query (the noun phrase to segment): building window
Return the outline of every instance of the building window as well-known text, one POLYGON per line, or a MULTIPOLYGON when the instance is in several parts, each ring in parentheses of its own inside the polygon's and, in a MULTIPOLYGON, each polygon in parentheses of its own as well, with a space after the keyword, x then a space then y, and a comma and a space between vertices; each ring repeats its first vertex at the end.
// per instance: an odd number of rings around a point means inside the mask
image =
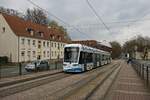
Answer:
POLYGON ((51 47, 53 47, 53 41, 51 44, 51 47))
POLYGON ((45 58, 46 56, 46 52, 44 50, 43 54, 45 58))
POLYGON ((41 41, 38 41, 39 44, 41 44, 41 41))
POLYGON ((43 46, 45 47, 45 42, 43 42, 43 46))
POLYGON ((55 38, 53 35, 52 37, 53 41, 55 38))
POLYGON ((60 48, 59 45, 60 46, 58 42, 58 49, 60 48))
POLYGON ((6 29, 5 28, 4 26, 3 29, 2 27, 3 33, 4 33, 6 29))
POLYGON ((60 42, 61 41, 61 37, 59 37, 60 42))
POLYGON ((28 38, 28 45, 30 45, 30 40, 28 38))
POLYGON ((55 50, 55 56, 57 56, 57 52, 55 50))
POLYGON ((21 39, 21 44, 25 45, 23 44, 25 44, 25 39, 21 39))
POLYGON ((49 42, 47 42, 47 47, 49 47, 49 42))
POLYGON ((49 51, 47 51, 47 57, 49 57, 50 53, 49 55, 49 51))
POLYGON ((53 57, 53 51, 51 52, 52 54, 53 57))
POLYGON ((22 57, 26 56, 25 55, 25 51, 22 51, 21 54, 22 57))
POLYGON ((55 44, 55 49, 56 47, 56 42, 55 44))
POLYGON ((39 50, 41 47, 41 45, 38 45, 39 50))
POLYGON ((43 36, 44 32, 39 32, 41 31, 37 32, 37 35, 41 37, 45 36, 44 35, 43 36))
POLYGON ((36 56, 36 52, 35 51, 31 52, 34 54, 32 54, 34 59, 36 56))
POLYGON ((30 57, 30 53, 32 52, 28 51, 27 55, 29 56, 27 57, 30 57))
POLYGON ((33 40, 33 46, 35 46, 35 40, 33 40))
POLYGON ((30 28, 26 28, 26 30, 29 34, 30 33, 31 36, 35 35, 34 34, 34 30, 30 28))

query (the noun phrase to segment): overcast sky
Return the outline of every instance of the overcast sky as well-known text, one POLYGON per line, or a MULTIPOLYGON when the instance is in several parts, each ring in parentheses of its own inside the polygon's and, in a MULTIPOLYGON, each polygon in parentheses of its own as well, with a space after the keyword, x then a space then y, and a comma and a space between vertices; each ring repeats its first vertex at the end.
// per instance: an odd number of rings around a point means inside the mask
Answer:
MULTIPOLYGON (((67 28, 69 34, 73 40, 86 39, 92 39, 100 41, 104 40, 111 41, 118 41, 122 44, 126 41, 139 35, 146 36, 150 36, 150 0, 89 0, 89 1, 93 6, 96 11, 110 29, 110 32, 106 30, 102 23, 98 19, 88 5, 86 1, 87 0, 31 0, 34 2, 44 9, 55 15, 64 21, 75 27, 79 29, 82 33, 79 32, 72 28, 65 25, 58 20, 53 17, 54 16, 48 15, 50 19, 58 21, 59 23, 67 28), (140 20, 136 22, 126 22, 129 21, 133 21, 136 20, 140 20), (113 23, 115 22, 122 22, 120 23, 113 23)), ((2 6, 6 8, 11 8, 19 11, 23 13, 24 13, 27 8, 31 8, 35 7, 35 6, 31 4, 26 0, 0 0, 0 6, 2 6)))

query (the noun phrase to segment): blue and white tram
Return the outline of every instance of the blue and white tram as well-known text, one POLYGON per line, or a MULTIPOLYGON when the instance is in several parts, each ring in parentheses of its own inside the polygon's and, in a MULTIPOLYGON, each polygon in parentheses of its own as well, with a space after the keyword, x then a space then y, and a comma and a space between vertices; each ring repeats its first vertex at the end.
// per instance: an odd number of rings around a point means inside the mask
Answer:
POLYGON ((86 46, 79 44, 67 44, 69 45, 65 45, 64 50, 64 55, 63 68, 64 72, 81 72, 93 69, 94 68, 99 67, 103 65, 107 64, 111 62, 111 56, 109 52, 104 51, 97 49, 86 46))

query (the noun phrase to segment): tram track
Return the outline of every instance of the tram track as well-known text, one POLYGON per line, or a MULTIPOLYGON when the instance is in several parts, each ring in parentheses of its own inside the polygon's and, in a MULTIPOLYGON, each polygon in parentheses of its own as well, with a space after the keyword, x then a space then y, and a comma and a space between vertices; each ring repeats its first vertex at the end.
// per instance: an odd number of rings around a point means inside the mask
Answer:
MULTIPOLYGON (((17 100, 13 98, 15 98, 21 95, 24 95, 24 98, 20 98, 23 100, 37 100, 37 98, 36 97, 40 98, 40 99, 44 98, 48 100, 52 100, 66 98, 72 95, 72 94, 76 94, 75 90, 76 91, 84 86, 86 86, 87 83, 89 83, 95 79, 92 77, 96 77, 97 74, 101 75, 100 76, 107 72, 109 70, 113 68, 118 65, 118 62, 115 62, 108 65, 91 70, 84 73, 74 74, 64 73, 60 73, 41 78, 20 83, 5 87, 0 88, 0 99, 1 97, 8 98, 12 98, 12 99, 12 100, 17 100), (32 93, 34 91, 35 94, 33 95, 32 99, 29 98, 28 93, 32 93), (46 88, 42 91, 47 91, 47 93, 43 93, 41 90, 41 88, 46 88), (68 85, 65 85, 65 82, 68 82, 68 85), (34 99, 35 97, 36 99, 34 99), (61 84, 62 83, 64 84, 61 84)), ((8 100, 10 99, 5 99, 8 100)))
POLYGON ((118 64, 114 63, 116 64, 110 65, 112 66, 108 65, 104 67, 98 68, 90 71, 84 74, 88 74, 90 75, 86 77, 80 80, 79 80, 73 84, 70 85, 66 87, 56 91, 54 93, 50 94, 48 98, 47 99, 59 100, 60 99, 65 99, 72 100, 72 98, 70 99, 70 97, 79 96, 75 94, 79 93, 77 92, 80 90, 84 87, 88 85, 87 84, 91 83, 93 81, 98 77, 104 74, 109 70, 111 70, 111 71, 116 69, 120 64, 116 63, 118 64))
MULTIPOLYGON (((49 76, 61 73, 64 71, 57 71, 59 72, 49 73, 45 73, 40 75, 30 76, 26 78, 23 78, 16 79, 9 81, 4 82, 6 81, 3 82, 0 82, 0 88, 3 87, 12 85, 17 84, 19 83, 28 81, 37 79, 49 76)), ((26 74, 25 76, 26 77, 26 74)), ((6 80, 7 80, 7 79, 6 78, 6 80)), ((24 76, 23 76, 23 77, 24 77, 24 76)))
POLYGON ((68 74, 61 72, 60 73, 54 74, 49 76, 41 77, 31 80, 28 80, 14 84, 8 85, 1 87, 0 88, 0 97, 3 97, 11 95, 19 92, 24 91, 28 89, 30 89, 41 85, 56 81, 64 78, 72 76, 72 74, 68 74))
MULTIPOLYGON (((98 82, 97 84, 92 90, 85 98, 85 100, 92 100, 94 96, 95 99, 95 93, 96 95, 97 91, 101 91, 98 89, 101 88, 102 85, 103 87, 104 81, 105 83, 109 77, 113 78, 111 76, 109 76, 113 74, 113 76, 117 74, 115 73, 118 73, 120 69, 120 66, 119 66, 115 68, 104 78, 102 80, 99 84, 98 82)), ((103 97, 102 95, 101 99, 103 97)), ((108 83, 106 83, 106 84, 107 84, 108 83)), ((106 87, 105 86, 105 88, 106 88, 106 87)))
POLYGON ((84 85, 76 90, 71 94, 69 94, 69 95, 64 97, 65 100, 72 100, 76 99, 81 100, 89 100, 89 99, 94 93, 99 86, 101 86, 101 85, 113 72, 115 70, 119 67, 117 66, 114 67, 109 70, 111 71, 106 72, 106 71, 102 73, 97 74, 96 76, 92 78, 89 82, 84 85))

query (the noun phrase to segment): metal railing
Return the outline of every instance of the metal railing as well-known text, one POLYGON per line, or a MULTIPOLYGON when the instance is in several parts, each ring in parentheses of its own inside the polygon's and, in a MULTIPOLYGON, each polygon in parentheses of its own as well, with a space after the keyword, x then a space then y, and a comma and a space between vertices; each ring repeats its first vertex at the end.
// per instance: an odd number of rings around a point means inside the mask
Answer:
POLYGON ((148 62, 144 61, 140 60, 142 61, 139 60, 133 60, 131 64, 132 64, 133 67, 141 78, 144 80, 145 80, 146 83, 149 87, 150 85, 150 62, 146 61, 148 62))
POLYGON ((62 60, 58 60, 54 61, 50 61, 49 64, 49 65, 46 69, 42 70, 37 70, 29 72, 25 70, 25 68, 26 64, 29 64, 27 63, 23 63, 11 64, 0 64, 0 79, 3 78, 16 76, 29 74, 36 73, 42 71, 46 71, 53 70, 62 69, 63 65, 63 64, 62 60))

